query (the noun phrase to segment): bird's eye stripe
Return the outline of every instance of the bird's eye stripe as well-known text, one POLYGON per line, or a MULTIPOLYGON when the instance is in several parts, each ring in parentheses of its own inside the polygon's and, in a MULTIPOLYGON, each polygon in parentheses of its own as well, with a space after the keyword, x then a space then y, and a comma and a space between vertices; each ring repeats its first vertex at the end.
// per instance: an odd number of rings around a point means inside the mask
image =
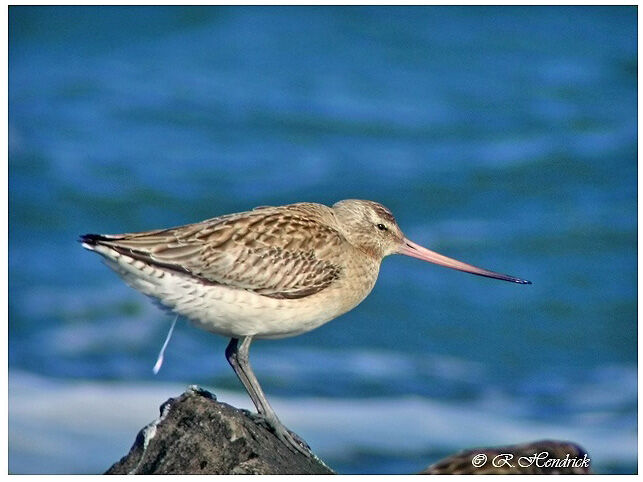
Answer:
POLYGON ((387 227, 383 224, 377 224, 377 228, 383 231, 386 231, 387 229, 387 227))

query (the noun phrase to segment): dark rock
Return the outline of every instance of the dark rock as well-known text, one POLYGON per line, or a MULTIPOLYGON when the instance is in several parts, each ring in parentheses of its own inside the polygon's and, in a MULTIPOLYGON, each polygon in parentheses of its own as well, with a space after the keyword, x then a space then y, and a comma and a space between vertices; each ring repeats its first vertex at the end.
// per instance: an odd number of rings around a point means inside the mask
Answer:
POLYGON ((424 469, 420 474, 535 474, 590 474, 590 461, 589 456, 585 450, 575 443, 545 440, 524 444, 493 448, 480 448, 463 451, 443 459, 424 469))
POLYGON ((160 407, 161 416, 139 432, 129 453, 108 470, 106 474, 333 474, 332 470, 316 457, 309 458, 290 450, 270 431, 254 421, 246 412, 220 402, 209 392, 193 387, 177 398, 170 399, 160 407))
MULTIPOLYGON (((160 407, 161 416, 139 432, 129 453, 108 470, 106 474, 334 474, 332 470, 314 455, 310 458, 294 452, 247 412, 217 401, 214 395, 197 387, 192 387, 177 398, 171 398, 160 407)), ((422 474, 590 474, 588 455, 585 450, 572 442, 540 441, 531 443, 504 447, 471 449, 457 453, 427 467, 422 474)))

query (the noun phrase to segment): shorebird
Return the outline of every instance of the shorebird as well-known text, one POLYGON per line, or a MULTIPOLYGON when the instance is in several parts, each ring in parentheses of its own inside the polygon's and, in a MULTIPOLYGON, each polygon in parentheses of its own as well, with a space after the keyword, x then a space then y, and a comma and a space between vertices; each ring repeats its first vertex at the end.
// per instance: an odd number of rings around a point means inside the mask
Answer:
POLYGON ((85 234, 80 239, 84 247, 103 256, 105 261, 127 284, 155 300, 163 307, 189 320, 199 328, 231 339, 226 349, 226 358, 250 396, 260 417, 283 442, 295 451, 310 455, 307 445, 283 425, 270 405, 249 363, 249 347, 254 339, 278 339, 308 332, 356 307, 370 293, 376 281, 382 259, 390 254, 402 254, 461 271, 521 284, 530 284, 529 281, 479 268, 447 257, 418 245, 405 237, 391 212, 380 203, 363 200, 342 200, 331 207, 315 203, 299 203, 276 207, 261 207, 250 211, 220 216, 200 222, 173 228, 115 235, 85 234))

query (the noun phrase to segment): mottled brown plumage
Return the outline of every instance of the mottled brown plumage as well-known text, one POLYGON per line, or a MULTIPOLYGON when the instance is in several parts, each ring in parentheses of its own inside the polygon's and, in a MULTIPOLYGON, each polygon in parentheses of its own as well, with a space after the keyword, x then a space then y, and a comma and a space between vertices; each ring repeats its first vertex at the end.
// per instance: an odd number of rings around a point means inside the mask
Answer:
POLYGON ((266 296, 277 298, 301 298, 321 291, 342 275, 342 263, 339 254, 347 241, 328 221, 332 220, 332 215, 327 207, 310 203, 301 203, 283 208, 262 208, 252 211, 210 219, 200 223, 164 230, 130 234, 102 239, 101 243, 114 249, 118 252, 152 265, 188 274, 207 284, 216 284, 250 291, 266 296))

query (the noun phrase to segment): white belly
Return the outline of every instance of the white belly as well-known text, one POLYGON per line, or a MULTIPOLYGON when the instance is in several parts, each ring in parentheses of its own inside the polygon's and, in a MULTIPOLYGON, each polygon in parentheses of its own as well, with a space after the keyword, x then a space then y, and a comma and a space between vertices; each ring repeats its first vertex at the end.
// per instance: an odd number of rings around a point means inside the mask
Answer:
POLYGON ((312 303, 310 299, 277 299, 259 295, 250 291, 234 289, 223 286, 216 286, 198 284, 187 278, 176 278, 165 287, 166 291, 159 296, 154 294, 162 303, 188 319, 198 327, 211 332, 230 337, 253 336, 257 338, 277 338, 293 336, 312 330, 346 312, 331 303, 312 303))
POLYGON ((329 288, 313 295, 297 299, 278 299, 260 295, 250 291, 231 288, 219 285, 206 285, 191 277, 151 266, 102 246, 96 246, 95 250, 104 256, 107 264, 115 271, 132 287, 153 298, 175 313, 185 317, 201 329, 228 337, 252 336, 258 338, 280 338, 294 336, 312 330, 346 312, 361 302, 371 290, 373 282, 364 293, 357 293, 348 301, 341 290, 329 288))

